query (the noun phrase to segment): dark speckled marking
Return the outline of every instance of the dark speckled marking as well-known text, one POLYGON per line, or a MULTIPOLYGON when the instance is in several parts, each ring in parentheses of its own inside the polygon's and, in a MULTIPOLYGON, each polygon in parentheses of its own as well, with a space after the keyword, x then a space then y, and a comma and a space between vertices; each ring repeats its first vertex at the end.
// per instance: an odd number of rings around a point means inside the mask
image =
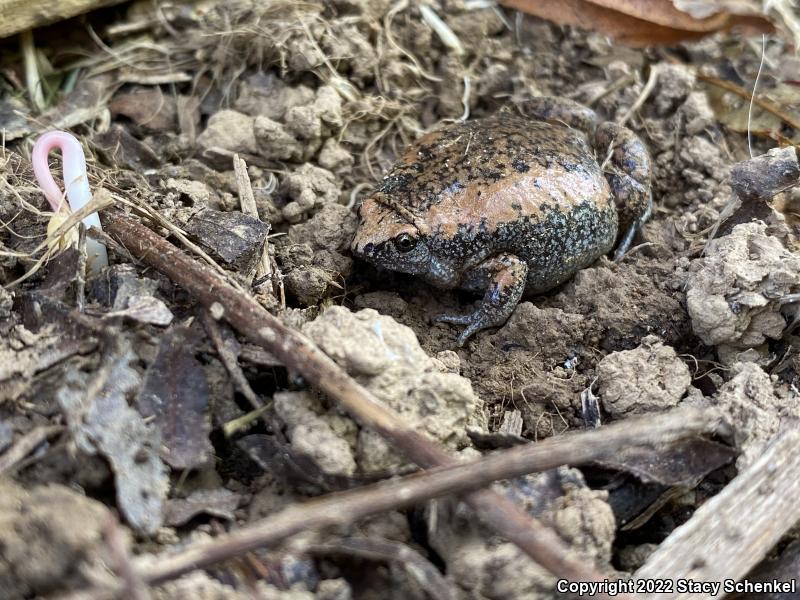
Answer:
MULTIPOLYGON (((617 213, 612 205, 600 214, 592 203, 586 202, 575 206, 568 214, 552 208, 546 211, 544 218, 535 221, 527 217, 506 225, 491 234, 475 230, 465 225, 453 239, 434 236, 428 242, 432 251, 453 265, 479 264, 486 258, 501 252, 512 252, 529 266, 525 291, 530 294, 543 292, 565 281, 577 271, 587 266, 612 249, 617 235, 617 213)), ((463 287, 472 291, 482 291, 464 283, 471 281, 468 269, 461 279, 452 274, 447 278, 454 282, 451 287, 463 287)), ((461 269, 455 266, 454 272, 461 269)), ((429 279, 432 284, 438 281, 429 279)))
POLYGON ((488 118, 452 125, 423 138, 409 149, 402 162, 393 168, 375 192, 392 196, 392 200, 421 214, 446 197, 446 192, 454 183, 497 182, 514 174, 526 173, 535 165, 545 170, 557 164, 565 171, 597 172, 597 165, 584 137, 577 131, 540 122, 531 121, 505 112, 488 118), (469 157, 467 161, 457 160, 465 156, 469 157))
POLYGON ((512 161, 512 166, 516 171, 520 173, 524 173, 530 170, 530 166, 522 159, 516 156, 512 161))

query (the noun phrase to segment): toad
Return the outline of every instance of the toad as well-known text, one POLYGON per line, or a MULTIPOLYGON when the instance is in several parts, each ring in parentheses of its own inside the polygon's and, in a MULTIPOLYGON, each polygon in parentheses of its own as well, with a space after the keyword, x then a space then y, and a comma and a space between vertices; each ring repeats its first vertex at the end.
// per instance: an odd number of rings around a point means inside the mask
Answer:
POLYGON ((485 294, 475 310, 466 315, 442 314, 436 320, 465 326, 457 341, 461 345, 478 330, 504 324, 522 297, 551 290, 616 247, 614 258, 620 259, 651 212, 650 161, 646 147, 632 131, 609 122, 599 123, 594 112, 572 101, 553 97, 539 97, 525 103, 526 117, 503 111, 491 117, 450 124, 426 135, 410 146, 377 188, 359 207, 359 223, 352 245, 353 254, 381 267, 418 276, 435 286, 447 289, 458 288, 485 294))

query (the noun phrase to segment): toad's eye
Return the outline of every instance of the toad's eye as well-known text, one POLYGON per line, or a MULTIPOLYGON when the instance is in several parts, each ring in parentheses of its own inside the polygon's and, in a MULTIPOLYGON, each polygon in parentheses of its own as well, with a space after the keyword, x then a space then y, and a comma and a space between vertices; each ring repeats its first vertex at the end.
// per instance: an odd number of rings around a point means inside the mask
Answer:
POLYGON ((413 237, 407 233, 402 233, 394 238, 393 242, 398 251, 402 253, 406 253, 412 250, 416 246, 417 240, 413 237))

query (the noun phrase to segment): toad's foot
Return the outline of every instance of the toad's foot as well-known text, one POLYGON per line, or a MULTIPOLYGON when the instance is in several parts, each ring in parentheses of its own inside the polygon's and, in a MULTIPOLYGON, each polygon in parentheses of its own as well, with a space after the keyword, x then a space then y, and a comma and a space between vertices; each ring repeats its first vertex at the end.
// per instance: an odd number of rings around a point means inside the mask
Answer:
POLYGON ((637 218, 633 223, 629 225, 623 236, 621 237, 613 256, 613 261, 618 262, 623 259, 625 255, 630 248, 634 238, 638 232, 650 217, 652 213, 652 197, 650 197, 648 204, 644 213, 637 218))
POLYGON ((462 286, 469 290, 486 290, 480 308, 467 315, 444 314, 437 317, 434 321, 465 325, 465 329, 458 337, 458 346, 463 346, 467 339, 481 329, 502 325, 511 314, 522 296, 525 289, 528 268, 525 262, 513 255, 504 253, 487 259, 468 272, 462 286))

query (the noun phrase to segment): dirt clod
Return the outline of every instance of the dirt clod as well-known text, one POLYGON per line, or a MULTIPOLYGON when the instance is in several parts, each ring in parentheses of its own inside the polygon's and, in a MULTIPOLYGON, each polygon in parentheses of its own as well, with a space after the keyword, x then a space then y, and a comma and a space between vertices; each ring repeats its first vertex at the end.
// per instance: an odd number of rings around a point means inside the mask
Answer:
MULTIPOLYGON (((356 471, 356 463, 351 445, 340 436, 342 427, 337 427, 337 420, 340 424, 345 420, 334 413, 318 415, 319 404, 311 394, 306 392, 282 392, 275 395, 275 411, 287 428, 287 435, 294 450, 313 459, 325 473, 351 475, 356 471)), ((354 434, 355 428, 351 421, 348 428, 354 434)))
POLYGON ((604 357, 597 367, 599 391, 604 409, 614 418, 620 418, 627 415, 663 410, 676 406, 685 393, 691 382, 689 368, 676 354, 672 347, 666 346, 655 336, 648 336, 642 340, 642 344, 634 350, 615 352, 604 357))
POLYGON ((252 117, 233 110, 224 110, 216 113, 210 117, 206 129, 198 136, 197 141, 200 146, 207 149, 220 148, 231 152, 252 154, 256 152, 257 146, 254 131, 254 122, 252 117))
POLYGON ((288 202, 282 209, 283 217, 290 223, 298 223, 304 215, 325 204, 337 202, 339 195, 339 188, 336 182, 336 178, 331 172, 316 166, 310 163, 306 163, 287 176, 283 181, 282 192, 287 197, 288 202))
POLYGON ((736 464, 740 471, 745 468, 761 455, 768 444, 779 431, 797 426, 800 419, 800 411, 795 402, 787 402, 786 398, 774 389, 769 376, 759 367, 752 363, 738 363, 732 367, 732 378, 725 383, 714 398, 706 403, 722 410, 734 427, 734 442, 742 453, 736 464))
POLYGON ((730 235, 709 242, 705 257, 695 260, 690 267, 687 279, 687 306, 694 332, 708 345, 724 344, 738 348, 751 348, 764 343, 768 338, 779 339, 787 323, 781 313, 780 298, 800 289, 800 256, 786 249, 777 238, 768 235, 764 223, 749 223, 736 226, 730 235))
MULTIPOLYGON (((339 364, 380 399, 402 415, 405 422, 451 447, 467 445, 466 425, 469 419, 478 410, 479 402, 472 390, 469 380, 456 374, 441 372, 438 363, 423 351, 412 330, 371 309, 365 309, 354 314, 343 307, 331 307, 316 319, 303 327, 303 331, 339 364)), ((406 463, 377 434, 368 430, 359 430, 356 455, 363 471, 386 470, 406 463)))
POLYGON ((0 546, 0 588, 5 598, 19 598, 46 594, 51 591, 88 584, 81 570, 89 563, 98 562, 104 553, 102 545, 102 528, 112 517, 104 505, 59 485, 43 486, 28 490, 4 479, 0 483, 0 539, 4 540, 0 546))
MULTIPOLYGON (((500 600, 519 600, 535 598, 551 598, 554 579, 539 566, 526 559, 519 549, 507 542, 496 542, 487 538, 487 532, 470 520, 470 511, 459 510, 442 503, 433 506, 430 518, 436 520, 437 526, 432 534, 431 543, 450 566, 449 575, 466 594, 500 600)), ((553 527, 585 556, 607 570, 615 530, 614 515, 606 500, 608 494, 588 489, 582 475, 574 469, 564 468, 536 475, 517 479, 506 489, 507 494, 525 506, 533 516, 553 527)))

